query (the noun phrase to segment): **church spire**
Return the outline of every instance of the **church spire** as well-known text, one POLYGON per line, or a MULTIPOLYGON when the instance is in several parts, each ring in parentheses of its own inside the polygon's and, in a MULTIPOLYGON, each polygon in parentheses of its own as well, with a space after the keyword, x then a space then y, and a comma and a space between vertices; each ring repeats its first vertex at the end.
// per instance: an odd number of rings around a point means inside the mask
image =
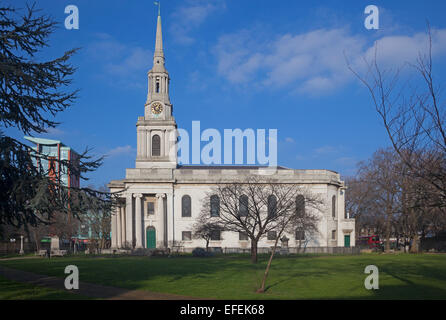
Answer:
MULTIPOLYGON (((155 108, 158 110, 163 110, 163 112, 153 113, 151 107, 146 110, 146 117, 160 119, 170 119, 172 115, 172 109, 169 96, 169 84, 170 80, 168 72, 165 67, 165 60, 163 47, 162 28, 160 10, 158 10, 156 33, 155 49, 153 59, 153 67, 148 73, 148 92, 146 106, 153 104, 155 102, 162 104, 163 108, 155 108)), ((154 3, 160 7, 159 1, 154 3)))
MULTIPOLYGON (((158 11, 157 23, 156 40, 155 48, 154 59, 159 58, 165 59, 164 58, 163 46, 162 31, 162 27, 161 20, 160 9, 158 11)), ((160 7, 160 5, 158 1, 158 3, 159 9, 160 7)))

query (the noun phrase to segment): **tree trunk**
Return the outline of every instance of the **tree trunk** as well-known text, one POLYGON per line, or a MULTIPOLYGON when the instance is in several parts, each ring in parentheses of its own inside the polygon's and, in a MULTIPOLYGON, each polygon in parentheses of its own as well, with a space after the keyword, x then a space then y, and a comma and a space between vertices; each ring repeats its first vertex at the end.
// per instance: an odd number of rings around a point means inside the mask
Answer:
POLYGON ((412 240, 412 244, 410 248, 410 253, 418 253, 419 249, 418 251, 418 243, 419 237, 417 233, 416 232, 412 240))
POLYGON ((272 262, 277 246, 277 245, 279 238, 277 238, 275 242, 274 246, 269 259, 265 272, 262 282, 261 286, 257 291, 257 293, 264 293, 265 291, 265 287, 266 281, 270 268, 272 262))
POLYGON ((206 239, 206 250, 208 253, 209 249, 209 239, 206 239))
POLYGON ((387 215, 386 228, 386 237, 385 252, 388 253, 390 252, 390 233, 391 229, 390 222, 390 217, 391 216, 387 215))
POLYGON ((257 249, 258 241, 255 239, 251 239, 251 262, 255 264, 258 260, 257 257, 257 249))
POLYGON ((40 244, 39 240, 37 236, 37 231, 35 230, 33 231, 34 239, 34 240, 36 244, 36 251, 38 252, 40 249, 40 244))

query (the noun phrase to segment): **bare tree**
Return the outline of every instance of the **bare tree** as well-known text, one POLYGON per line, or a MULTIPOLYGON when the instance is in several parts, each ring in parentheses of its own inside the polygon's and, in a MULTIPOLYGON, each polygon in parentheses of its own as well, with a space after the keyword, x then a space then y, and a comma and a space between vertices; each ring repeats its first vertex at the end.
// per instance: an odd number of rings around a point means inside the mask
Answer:
POLYGON ((221 233, 223 230, 219 222, 210 222, 208 218, 210 213, 205 214, 203 210, 193 227, 192 235, 194 239, 201 239, 205 240, 206 244, 206 251, 209 251, 209 243, 212 239, 215 232, 221 233))
POLYGON ((433 71, 432 48, 432 33, 428 23, 427 37, 428 41, 427 53, 419 53, 418 57, 414 63, 405 62, 402 66, 396 69, 384 69, 377 63, 377 46, 375 50, 375 55, 372 61, 366 61, 367 67, 367 76, 362 76, 349 65, 349 68, 366 87, 370 93, 374 106, 382 121, 393 148, 405 166, 405 174, 411 179, 418 179, 429 185, 424 191, 428 191, 424 200, 426 206, 442 208, 446 207, 446 120, 445 101, 441 94, 441 87, 437 83, 433 71), (406 68, 415 72, 414 82, 409 82, 404 80, 401 75, 406 68))
POLYGON ((207 217, 207 222, 217 225, 222 229, 226 231, 241 233, 245 234, 250 240, 251 244, 251 262, 258 263, 257 255, 258 243, 262 237, 266 236, 270 232, 275 232, 276 234, 282 234, 281 227, 285 228, 288 224, 284 223, 291 221, 289 215, 295 208, 296 201, 299 196, 304 196, 307 206, 320 201, 316 196, 310 195, 307 190, 294 184, 288 184, 278 183, 272 179, 258 176, 249 176, 234 183, 223 183, 218 185, 209 192, 203 201, 201 213, 201 217, 207 217))
POLYGON ((357 175, 348 179, 347 184, 349 191, 346 198, 346 206, 352 211, 357 223, 357 228, 371 230, 381 237, 386 239, 386 251, 390 250, 390 236, 396 237, 398 245, 400 239, 404 240, 405 247, 411 243, 410 252, 419 252, 418 243, 428 234, 441 232, 446 226, 443 219, 445 208, 439 207, 432 207, 432 196, 436 193, 433 186, 420 177, 412 176, 407 174, 408 168, 393 149, 389 148, 385 150, 379 150, 373 154, 371 159, 359 163, 357 175))
MULTIPOLYGON (((270 255, 260 288, 256 291, 259 293, 265 292, 265 287, 272 261, 277 249, 279 239, 281 239, 286 233, 297 234, 301 232, 305 233, 305 237, 307 237, 318 233, 318 223, 320 219, 313 211, 322 211, 323 205, 323 201, 317 196, 309 192, 308 190, 299 188, 299 194, 295 197, 284 197, 280 199, 284 202, 275 208, 280 208, 281 213, 273 223, 276 227, 275 230, 276 233, 275 242, 270 255), (313 210, 307 210, 311 207, 313 210)), ((287 188, 280 184, 277 191, 283 191, 280 189, 287 188)), ((301 244, 301 241, 299 241, 299 248, 301 244)))

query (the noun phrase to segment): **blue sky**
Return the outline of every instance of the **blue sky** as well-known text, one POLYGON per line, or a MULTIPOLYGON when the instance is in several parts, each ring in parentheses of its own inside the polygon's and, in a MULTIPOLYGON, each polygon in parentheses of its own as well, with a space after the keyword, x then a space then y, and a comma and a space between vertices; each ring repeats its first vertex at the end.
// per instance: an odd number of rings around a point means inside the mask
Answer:
MULTIPOLYGON (((446 29, 444 1, 353 1, 179 0, 162 0, 161 8, 166 65, 171 77, 171 98, 178 127, 190 130, 192 121, 200 120, 202 129, 251 128, 278 129, 278 164, 297 169, 328 169, 338 171, 344 176, 354 174, 356 162, 369 158, 376 149, 387 146, 389 142, 365 88, 359 84, 347 68, 345 55, 360 71, 362 58, 370 55, 377 40, 382 65, 394 66, 414 59, 419 51, 425 49, 426 18, 434 31, 434 55, 438 83, 445 83, 446 29), (372 3, 380 8, 380 30, 367 30, 364 26, 364 8, 372 3)), ((72 88, 80 88, 80 97, 72 108, 56 117, 62 124, 42 137, 58 139, 81 152, 86 146, 93 147, 96 155, 108 154, 105 164, 84 183, 99 185, 124 177, 126 168, 133 168, 136 152, 136 119, 143 114, 147 91, 147 71, 151 68, 155 39, 157 9, 150 0, 69 0, 38 0, 37 6, 60 22, 61 26, 51 38, 51 46, 41 55, 45 58, 52 58, 73 47, 83 48, 71 61, 78 67, 72 88), (62 27, 66 16, 64 9, 69 3, 79 7, 80 30, 67 30, 62 27)), ((27 2, 14 0, 4 2, 19 6, 27 2)))

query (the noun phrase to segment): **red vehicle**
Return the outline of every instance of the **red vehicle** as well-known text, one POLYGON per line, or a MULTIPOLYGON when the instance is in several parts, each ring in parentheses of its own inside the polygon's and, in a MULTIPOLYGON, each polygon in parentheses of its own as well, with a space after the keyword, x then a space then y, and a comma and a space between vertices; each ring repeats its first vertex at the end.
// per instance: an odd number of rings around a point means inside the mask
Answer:
POLYGON ((381 242, 379 236, 375 235, 370 235, 368 236, 362 236, 358 238, 357 245, 358 246, 362 248, 365 248, 378 250, 382 250, 383 246, 382 241, 381 242))

